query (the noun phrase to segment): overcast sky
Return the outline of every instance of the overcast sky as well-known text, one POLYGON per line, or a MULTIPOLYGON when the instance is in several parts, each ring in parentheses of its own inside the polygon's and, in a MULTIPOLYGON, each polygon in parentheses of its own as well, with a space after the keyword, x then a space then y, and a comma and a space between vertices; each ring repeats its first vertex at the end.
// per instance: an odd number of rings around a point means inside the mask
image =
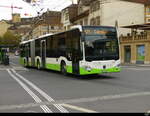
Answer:
MULTIPOLYGON (((21 15, 21 17, 33 17, 37 15, 37 11, 40 11, 40 9, 44 8, 44 10, 42 12, 46 11, 48 7, 51 10, 55 10, 59 11, 72 3, 72 0, 43 0, 43 3, 42 1, 38 7, 38 5, 34 6, 31 6, 33 5, 27 3, 22 0, 0 0, 0 6, 11 6, 13 3, 13 6, 21 7, 24 8, 20 10, 16 9, 13 10, 14 13, 20 13, 21 15), (29 14, 31 16, 25 16, 25 14, 29 14)), ((11 8, 4 7, 0 7, 0 20, 4 19, 6 20, 10 20, 11 18, 11 10, 12 12, 11 8)), ((76 0, 73 0, 74 3, 76 3, 76 0)))

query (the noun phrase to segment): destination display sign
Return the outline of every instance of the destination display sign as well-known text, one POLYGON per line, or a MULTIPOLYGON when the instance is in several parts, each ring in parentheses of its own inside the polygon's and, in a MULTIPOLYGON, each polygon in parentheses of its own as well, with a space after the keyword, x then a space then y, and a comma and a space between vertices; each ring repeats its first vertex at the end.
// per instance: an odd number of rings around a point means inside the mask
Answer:
POLYGON ((85 34, 88 35, 112 35, 116 34, 116 30, 114 29, 110 29, 112 30, 108 29, 109 30, 105 29, 93 28, 85 28, 84 31, 85 34))
POLYGON ((100 34, 104 35, 108 33, 108 31, 100 30, 89 29, 85 29, 87 30, 84 30, 85 34, 91 34, 89 35, 94 34, 100 34))

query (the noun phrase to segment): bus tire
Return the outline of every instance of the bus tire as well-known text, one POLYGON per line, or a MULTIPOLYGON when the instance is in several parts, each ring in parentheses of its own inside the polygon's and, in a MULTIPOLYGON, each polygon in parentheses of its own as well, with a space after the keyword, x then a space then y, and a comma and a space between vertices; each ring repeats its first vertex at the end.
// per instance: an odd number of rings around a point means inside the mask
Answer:
POLYGON ((67 67, 65 62, 63 60, 61 63, 61 73, 66 76, 67 74, 67 67))
POLYGON ((41 69, 39 59, 37 62, 37 69, 40 70, 41 69))

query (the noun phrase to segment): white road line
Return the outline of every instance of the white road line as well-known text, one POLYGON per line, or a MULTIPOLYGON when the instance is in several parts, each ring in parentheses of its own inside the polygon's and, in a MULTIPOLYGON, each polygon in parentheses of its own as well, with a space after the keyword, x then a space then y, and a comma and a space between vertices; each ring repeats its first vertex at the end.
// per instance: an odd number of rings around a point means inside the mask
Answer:
MULTIPOLYGON (((42 101, 39 97, 32 92, 27 86, 14 75, 12 73, 9 68, 8 70, 7 68, 7 70, 11 77, 17 81, 28 93, 36 102, 37 103, 41 103, 42 101)), ((52 113, 52 111, 45 105, 41 105, 40 107, 42 108, 45 113, 52 113)))
MULTIPOLYGON (((46 99, 50 102, 54 102, 56 100, 53 99, 47 94, 42 90, 39 88, 34 84, 28 80, 26 79, 15 71, 13 68, 12 70, 18 77, 24 81, 34 89, 38 92, 46 99)), ((55 107, 59 110, 64 113, 68 113, 67 109, 66 109, 59 104, 54 104, 55 107)))
POLYGON ((149 70, 150 72, 150 69, 148 68, 124 68, 127 69, 131 70, 144 71, 148 71, 149 70))
POLYGON ((66 100, 61 100, 49 102, 45 101, 47 102, 35 103, 22 104, 18 105, 10 105, 0 106, 0 110, 10 110, 17 109, 26 108, 37 107, 43 105, 50 105, 59 104, 63 104, 67 105, 65 104, 82 103, 87 103, 99 101, 113 100, 118 99, 129 98, 143 96, 150 96, 150 92, 146 92, 147 91, 143 92, 131 93, 120 94, 112 95, 102 96, 87 98, 70 99, 68 101, 68 99, 66 100))
POLYGON ((61 104, 62 106, 72 109, 83 112, 90 113, 98 113, 95 111, 91 110, 80 107, 67 104, 61 104))
POLYGON ((12 62, 9 63, 16 66, 18 64, 16 64, 12 62))
POLYGON ((29 71, 27 68, 21 67, 12 66, 12 67, 14 70, 18 70, 29 71))
POLYGON ((0 71, 6 71, 6 68, 0 68, 0 71))

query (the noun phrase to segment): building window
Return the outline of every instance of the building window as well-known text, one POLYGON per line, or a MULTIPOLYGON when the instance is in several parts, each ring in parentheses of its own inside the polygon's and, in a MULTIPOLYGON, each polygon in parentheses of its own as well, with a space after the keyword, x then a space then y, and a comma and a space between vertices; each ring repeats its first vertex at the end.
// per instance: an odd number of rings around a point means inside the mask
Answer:
POLYGON ((100 9, 100 2, 98 0, 95 5, 97 7, 95 9, 96 11, 100 9))
POLYGON ((88 18, 84 19, 84 25, 88 25, 88 19, 86 19, 88 18))
POLYGON ((98 25, 99 27, 100 23, 100 16, 99 16, 97 17, 96 18, 96 25, 98 25))
POLYGON ((48 26, 41 26, 41 29, 45 31, 46 30, 48 30, 48 26))
POLYGON ((70 29, 70 25, 68 25, 67 27, 68 31, 70 29))
POLYGON ((79 6, 78 11, 79 14, 81 14, 83 10, 82 6, 79 6))
POLYGON ((150 13, 150 8, 147 8, 147 13, 150 13))
POLYGON ((97 1, 92 2, 90 6, 90 11, 91 13, 99 10, 100 8, 100 1, 97 0, 97 1))
POLYGON ((67 30, 67 27, 65 25, 64 29, 67 30))
POLYGON ((51 29, 54 30, 54 26, 51 26, 51 29))
POLYGON ((131 46, 129 45, 125 46, 124 47, 124 62, 127 63, 131 63, 131 46))
POLYGON ((94 25, 94 19, 93 17, 90 21, 90 25, 94 25))
POLYGON ((147 22, 150 22, 150 18, 149 19, 148 17, 147 22))
POLYGON ((137 45, 137 63, 139 64, 143 64, 145 60, 145 45, 137 45))
POLYGON ((65 20, 68 20, 69 18, 69 13, 67 11, 65 14, 65 20))
POLYGON ((83 21, 80 21, 80 25, 83 25, 83 21))

